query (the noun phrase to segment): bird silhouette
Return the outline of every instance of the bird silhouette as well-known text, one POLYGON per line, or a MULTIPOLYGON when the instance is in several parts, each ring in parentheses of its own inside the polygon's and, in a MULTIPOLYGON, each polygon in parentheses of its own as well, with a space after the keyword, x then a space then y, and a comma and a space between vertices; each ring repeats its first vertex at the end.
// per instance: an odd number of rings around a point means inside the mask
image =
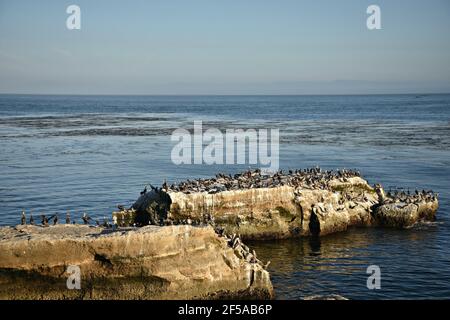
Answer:
POLYGON ((42 216, 41 214, 41 224, 44 226, 48 226, 48 219, 44 213, 42 216))
POLYGON ((91 220, 91 216, 90 218, 85 212, 82 217, 82 219, 84 223, 85 224, 89 224, 89 220, 91 220))
POLYGON ((21 217, 21 225, 26 225, 26 219, 25 212, 23 209, 21 217))

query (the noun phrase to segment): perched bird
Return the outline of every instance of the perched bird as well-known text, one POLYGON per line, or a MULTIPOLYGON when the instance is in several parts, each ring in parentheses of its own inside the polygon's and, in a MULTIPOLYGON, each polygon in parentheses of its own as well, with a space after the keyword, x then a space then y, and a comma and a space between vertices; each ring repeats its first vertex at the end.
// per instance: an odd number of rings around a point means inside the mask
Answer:
POLYGON ((34 219, 31 213, 30 212, 30 217, 29 221, 30 225, 34 225, 34 219))
POLYGON ((116 229, 118 227, 118 223, 117 216, 113 216, 113 229, 116 229))
POLYGON ((53 220, 53 225, 56 225, 58 222, 58 215, 56 214, 53 220))
POLYGON ((55 218, 56 216, 56 214, 53 215, 47 218, 47 222, 49 222, 55 218))
POLYGON ((65 222, 66 224, 70 224, 70 213, 68 210, 66 214, 66 218, 65 222))
POLYGON ((48 226, 48 219, 45 214, 43 215, 41 215, 41 224, 44 226, 48 226))
POLYGON ((26 225, 26 219, 25 212, 23 209, 21 217, 21 225, 26 225))
POLYGON ((102 226, 106 228, 109 228, 110 226, 110 224, 109 224, 107 219, 105 218, 107 217, 103 217, 103 221, 102 226))
POLYGON ((82 219, 84 223, 85 224, 89 224, 89 220, 91 220, 91 216, 90 218, 86 213, 83 213, 82 219))
POLYGON ((147 193, 147 186, 145 186, 144 190, 140 192, 140 195, 143 195, 147 193))

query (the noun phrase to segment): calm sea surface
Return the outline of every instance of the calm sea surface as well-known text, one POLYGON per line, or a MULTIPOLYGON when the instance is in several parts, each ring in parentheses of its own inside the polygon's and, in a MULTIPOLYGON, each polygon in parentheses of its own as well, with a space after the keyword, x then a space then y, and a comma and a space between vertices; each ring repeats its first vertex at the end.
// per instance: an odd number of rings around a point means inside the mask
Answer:
POLYGON ((440 194, 440 206, 437 223, 425 224, 409 230, 379 229, 356 229, 315 240, 310 239, 258 242, 250 243, 262 260, 271 260, 270 270, 277 297, 281 299, 296 299, 311 295, 337 293, 353 299, 450 298, 450 95, 320 96, 36 96, 0 95, 0 225, 13 225, 19 223, 21 210, 33 211, 34 215, 60 213, 60 220, 68 209, 77 218, 85 211, 95 218, 109 217, 117 204, 130 205, 137 197, 144 184, 160 185, 165 178, 170 182, 195 177, 209 177, 220 171, 231 173, 245 169, 249 165, 189 165, 177 166, 172 164, 170 156, 173 145, 169 135, 177 128, 192 128, 193 120, 202 120, 204 127, 227 128, 280 128, 280 167, 285 169, 318 166, 329 169, 344 168, 358 168, 370 183, 380 182, 386 187, 396 187, 432 189, 440 194), (374 264, 381 268, 381 289, 373 291, 366 288, 366 267, 374 264))

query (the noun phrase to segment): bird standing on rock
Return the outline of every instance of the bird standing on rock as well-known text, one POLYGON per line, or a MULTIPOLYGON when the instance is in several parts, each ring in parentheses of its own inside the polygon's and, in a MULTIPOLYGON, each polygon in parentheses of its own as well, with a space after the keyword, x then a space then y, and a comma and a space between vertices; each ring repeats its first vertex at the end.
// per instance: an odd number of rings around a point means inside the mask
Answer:
POLYGON ((21 225, 26 225, 26 219, 25 212, 23 209, 21 217, 21 225))
POLYGON ((118 225, 117 216, 113 216, 113 228, 115 231, 118 227, 118 225))
POLYGON ((47 218, 47 222, 49 222, 53 220, 55 220, 53 219, 57 216, 55 215, 57 214, 53 215, 47 218))
POLYGON ((86 213, 83 213, 82 219, 84 223, 85 224, 89 224, 89 220, 91 220, 91 216, 90 218, 86 213))
POLYGON ((41 224, 46 227, 48 226, 48 220, 45 214, 43 215, 41 215, 41 224))
POLYGON ((65 222, 66 224, 70 224, 70 213, 68 210, 66 214, 66 218, 65 222))

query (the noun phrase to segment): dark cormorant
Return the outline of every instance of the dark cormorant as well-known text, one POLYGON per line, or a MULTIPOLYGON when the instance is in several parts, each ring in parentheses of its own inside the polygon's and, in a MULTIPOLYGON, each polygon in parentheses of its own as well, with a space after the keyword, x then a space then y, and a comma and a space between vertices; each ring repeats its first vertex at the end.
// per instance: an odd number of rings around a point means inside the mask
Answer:
POLYGON ((25 212, 23 209, 21 217, 21 225, 26 225, 26 219, 25 212))
POLYGON ((82 219, 84 223, 85 224, 89 224, 89 220, 91 220, 91 216, 90 218, 85 212, 82 217, 82 219))
POLYGON ((41 224, 44 226, 48 226, 48 220, 46 216, 47 215, 41 215, 41 224))

